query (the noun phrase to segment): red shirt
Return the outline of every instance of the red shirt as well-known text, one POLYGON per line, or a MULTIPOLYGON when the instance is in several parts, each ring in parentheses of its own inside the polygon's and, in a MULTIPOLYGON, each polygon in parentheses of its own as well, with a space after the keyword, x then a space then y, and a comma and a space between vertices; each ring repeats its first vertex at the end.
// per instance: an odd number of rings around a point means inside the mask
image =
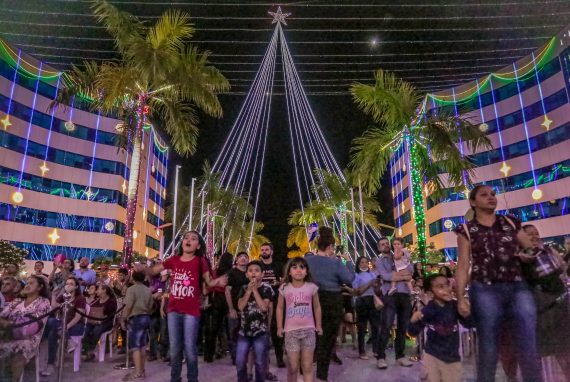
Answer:
POLYGON ((182 261, 180 256, 172 256, 163 263, 164 268, 171 270, 170 293, 168 304, 168 311, 191 315, 198 317, 200 316, 200 303, 201 289, 199 284, 201 279, 200 275, 209 272, 209 268, 206 260, 202 257, 195 257, 189 261, 182 261))

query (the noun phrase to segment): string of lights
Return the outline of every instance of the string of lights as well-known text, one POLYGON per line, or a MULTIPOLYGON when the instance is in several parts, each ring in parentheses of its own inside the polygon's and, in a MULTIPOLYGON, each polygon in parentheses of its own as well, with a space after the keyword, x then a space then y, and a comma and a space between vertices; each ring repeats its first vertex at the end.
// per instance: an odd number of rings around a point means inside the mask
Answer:
MULTIPOLYGON (((565 24, 545 24, 541 25, 522 25, 516 26, 482 27, 469 28, 465 27, 421 28, 373 28, 353 29, 339 28, 335 29, 323 28, 288 28, 288 33, 292 32, 313 33, 367 33, 372 32, 376 33, 383 32, 396 32, 400 33, 413 32, 428 32, 432 33, 437 32, 487 32, 506 31, 521 30, 544 29, 562 28, 565 24)), ((12 20, 4 20, 0 19, 0 23, 8 23, 12 25, 22 25, 28 27, 31 25, 44 28, 70 28, 86 30, 93 29, 106 30, 105 26, 94 24, 91 25, 87 24, 82 25, 61 23, 50 23, 34 22, 34 23, 12 20)), ((269 32, 274 29, 269 28, 244 28, 240 27, 232 28, 221 28, 201 27, 199 32, 269 32)))
MULTIPOLYGON (((452 20, 490 20, 521 19, 551 17, 558 17, 570 14, 570 12, 548 12, 544 13, 507 14, 499 15, 472 15, 450 16, 424 16, 416 17, 412 16, 408 17, 387 16, 379 17, 289 17, 290 20, 301 21, 357 21, 361 22, 372 21, 382 21, 386 20, 395 21, 418 21, 422 20, 426 21, 439 20, 445 21, 452 20)), ((66 12, 58 12, 27 10, 4 8, 3 12, 17 13, 22 14, 37 14, 45 16, 49 16, 54 15, 60 17, 84 17, 93 18, 92 13, 66 12)), ((266 17, 246 16, 198 16, 194 15, 191 19, 202 20, 238 20, 243 21, 266 20, 266 17)), ((147 15, 143 16, 139 15, 134 15, 143 19, 156 19, 161 16, 147 15)), ((145 3, 147 6, 152 3, 145 3)))

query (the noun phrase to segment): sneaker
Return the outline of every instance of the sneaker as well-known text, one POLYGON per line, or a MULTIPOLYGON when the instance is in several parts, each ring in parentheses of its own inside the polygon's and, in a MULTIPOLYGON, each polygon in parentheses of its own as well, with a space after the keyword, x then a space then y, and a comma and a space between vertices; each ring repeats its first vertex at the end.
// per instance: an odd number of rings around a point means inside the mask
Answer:
POLYGON ((381 358, 377 360, 377 368, 380 369, 387 369, 388 365, 385 359, 383 358, 381 358))
POLYGON ((40 372, 41 376, 50 376, 54 374, 55 373, 55 369, 53 365, 47 365, 46 369, 40 372))
POLYGON ((410 367, 414 364, 405 357, 401 357, 403 358, 399 358, 397 361, 398 364, 403 367, 410 367))
POLYGON ((361 360, 367 360, 370 358, 364 353, 362 354, 360 354, 359 357, 361 360))

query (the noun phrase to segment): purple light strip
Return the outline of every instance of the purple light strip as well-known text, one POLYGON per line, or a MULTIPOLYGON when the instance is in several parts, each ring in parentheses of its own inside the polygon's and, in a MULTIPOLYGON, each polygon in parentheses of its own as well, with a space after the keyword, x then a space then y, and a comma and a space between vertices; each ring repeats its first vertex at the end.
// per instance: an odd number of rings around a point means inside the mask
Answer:
MULTIPOLYGON (((44 162, 47 161, 47 158, 49 150, 51 139, 54 120, 55 113, 57 108, 53 106, 51 113, 50 117, 51 117, 50 121, 50 125, 48 133, 48 136, 46 140, 46 149, 44 157, 44 162)), ((61 79, 61 76, 59 76, 56 85, 56 97, 55 95, 54 100, 56 99, 58 91, 59 91, 59 87, 61 79)))
MULTIPOLYGON (((18 191, 21 191, 21 183, 22 181, 27 159, 27 155, 29 143, 30 134, 31 134, 33 118, 36 106, 38 87, 39 89, 40 78, 38 77, 35 88, 32 105, 30 116, 28 124, 28 128, 26 137, 26 141, 24 153, 21 166, 20 176, 18 184, 18 191)), ((40 61, 39 68, 39 73, 42 70, 43 62, 40 61)))
POLYGON ((96 155, 97 143, 98 135, 100 124, 100 117, 101 119, 100 111, 98 111, 97 114, 96 124, 95 135, 94 144, 93 142, 92 158, 89 175, 88 190, 91 191, 93 173, 93 169, 95 165, 96 155))
MULTIPOLYGON (((144 184, 145 189, 144 204, 144 210, 147 216, 142 219, 142 225, 144 229, 144 236, 147 232, 146 228, 147 226, 147 221, 149 212, 147 206, 148 208, 148 198, 150 183, 149 181, 151 164, 151 156, 153 155, 152 150, 154 146, 152 134, 153 134, 153 128, 148 131, 149 140, 148 138, 147 166, 146 173, 146 178, 144 184)), ((145 134, 143 130, 143 136, 142 141, 144 141, 144 136, 145 134)), ((145 238, 145 247, 146 245, 146 236, 145 238)), ((141 235, 143 232, 141 229, 141 235)))

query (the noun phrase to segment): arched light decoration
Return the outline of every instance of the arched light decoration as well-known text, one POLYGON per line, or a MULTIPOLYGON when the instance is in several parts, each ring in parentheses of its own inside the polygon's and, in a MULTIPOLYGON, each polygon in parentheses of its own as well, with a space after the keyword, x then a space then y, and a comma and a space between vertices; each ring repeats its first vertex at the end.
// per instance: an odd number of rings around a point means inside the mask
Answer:
POLYGON ((115 226, 116 225, 112 222, 110 221, 106 223, 104 227, 105 227, 106 231, 111 232, 114 230, 115 226))
POLYGON ((488 131, 489 127, 487 123, 481 123, 479 126, 479 130, 484 133, 488 131))
POLYGON ((75 131, 76 127, 76 126, 72 121, 68 121, 64 123, 64 125, 65 129, 69 132, 71 132, 75 131))
POLYGON ((532 196, 533 199, 538 201, 538 200, 542 199, 543 195, 543 191, 538 188, 535 188, 532 192, 531 196, 532 196))
POLYGON ((19 204, 23 202, 23 194, 19 191, 17 191, 13 193, 11 198, 12 200, 15 204, 19 204))
POLYGON ((56 243, 60 238, 60 237, 56 228, 52 229, 54 230, 47 236, 50 238, 52 244, 56 244, 56 243))
POLYGON ((451 230, 453 227, 453 221, 449 219, 446 219, 443 224, 443 225, 446 229, 451 230))

